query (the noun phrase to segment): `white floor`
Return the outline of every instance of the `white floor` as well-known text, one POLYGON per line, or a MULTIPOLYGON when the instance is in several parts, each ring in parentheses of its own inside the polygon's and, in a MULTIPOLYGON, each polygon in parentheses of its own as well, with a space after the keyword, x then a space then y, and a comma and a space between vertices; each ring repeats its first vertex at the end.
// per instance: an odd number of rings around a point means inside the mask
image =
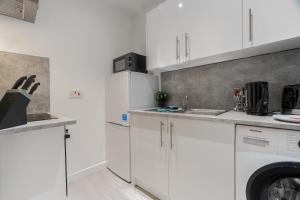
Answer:
POLYGON ((102 171, 95 174, 90 175, 79 180, 72 182, 69 186, 69 200, 154 200, 136 188, 120 179, 106 169, 102 171))

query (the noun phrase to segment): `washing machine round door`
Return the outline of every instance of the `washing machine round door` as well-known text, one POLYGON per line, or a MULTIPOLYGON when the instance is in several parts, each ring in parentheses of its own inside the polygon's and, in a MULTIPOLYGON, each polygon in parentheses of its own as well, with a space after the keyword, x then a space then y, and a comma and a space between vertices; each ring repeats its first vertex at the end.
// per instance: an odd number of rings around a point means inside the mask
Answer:
POLYGON ((300 163, 294 162, 282 162, 271 164, 261 168, 254 173, 250 178, 247 184, 247 200, 300 200, 300 163))

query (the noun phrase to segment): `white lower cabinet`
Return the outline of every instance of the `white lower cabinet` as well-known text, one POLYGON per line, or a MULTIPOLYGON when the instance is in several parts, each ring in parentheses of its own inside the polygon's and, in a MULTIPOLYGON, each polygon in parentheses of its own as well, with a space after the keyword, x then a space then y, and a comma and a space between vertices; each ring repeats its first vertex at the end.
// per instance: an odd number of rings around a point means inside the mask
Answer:
POLYGON ((147 190, 162 199, 181 200, 196 200, 200 199, 211 200, 215 200, 219 199, 230 200, 234 200, 234 124, 198 120, 161 117, 134 114, 132 122, 133 172, 133 178, 136 184, 147 190), (164 124, 161 129, 161 121, 164 124), (161 146, 161 140, 163 145, 161 146))
POLYGON ((132 164, 133 182, 143 188, 147 190, 157 196, 166 198, 168 195, 168 154, 166 142, 167 138, 167 119, 153 116, 141 116, 135 115, 130 119, 133 125, 131 130, 132 142, 132 164))
POLYGON ((54 128, 45 129, 4 135, 6 134, 0 135, 0 200, 66 200, 66 188, 65 165, 64 137, 65 133, 64 127, 56 127, 54 128))
POLYGON ((234 200, 234 125, 232 124, 195 120, 169 118, 170 129, 170 133, 172 136, 172 142, 173 146, 170 150, 170 177, 169 181, 170 193, 169 193, 172 200, 196 200, 200 199, 211 200, 217 200, 221 199, 226 200, 234 200))

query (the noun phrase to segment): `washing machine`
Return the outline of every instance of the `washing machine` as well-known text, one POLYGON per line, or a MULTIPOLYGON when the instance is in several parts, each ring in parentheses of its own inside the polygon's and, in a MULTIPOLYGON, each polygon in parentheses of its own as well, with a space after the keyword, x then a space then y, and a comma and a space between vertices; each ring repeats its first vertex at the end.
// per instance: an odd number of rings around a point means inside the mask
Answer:
POLYGON ((287 130, 246 126, 240 125, 236 127, 236 182, 235 186, 236 194, 236 200, 300 200, 300 131, 287 130))

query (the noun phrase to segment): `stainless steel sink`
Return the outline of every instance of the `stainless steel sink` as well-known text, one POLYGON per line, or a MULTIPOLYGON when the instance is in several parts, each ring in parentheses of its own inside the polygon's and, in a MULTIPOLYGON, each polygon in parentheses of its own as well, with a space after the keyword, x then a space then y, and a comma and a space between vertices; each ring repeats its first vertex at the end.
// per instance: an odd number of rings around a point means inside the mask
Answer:
POLYGON ((190 114, 205 115, 210 115, 217 116, 221 114, 226 112, 226 110, 222 110, 208 109, 191 109, 186 111, 183 113, 190 114))

